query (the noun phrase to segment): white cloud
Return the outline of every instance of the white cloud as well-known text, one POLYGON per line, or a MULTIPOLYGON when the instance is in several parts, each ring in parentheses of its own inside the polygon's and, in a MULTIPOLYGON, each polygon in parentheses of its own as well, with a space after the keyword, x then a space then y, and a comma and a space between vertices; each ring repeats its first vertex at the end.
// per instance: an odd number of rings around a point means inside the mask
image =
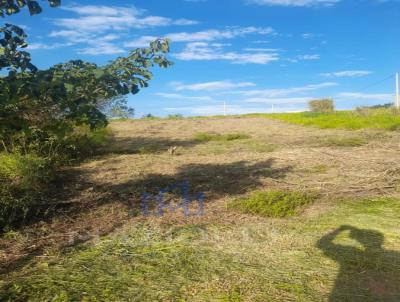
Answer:
POLYGON ((360 70, 347 70, 345 71, 334 72, 328 73, 323 73, 320 75, 327 77, 359 77, 366 76, 372 74, 372 71, 360 70))
POLYGON ((308 61, 309 60, 318 60, 320 59, 320 55, 318 54, 308 54, 306 55, 299 55, 294 58, 287 58, 283 60, 285 60, 292 63, 296 63, 302 60, 308 61))
POLYGON ((161 26, 174 25, 182 25, 197 24, 197 21, 185 19, 181 19, 173 20, 174 19, 158 16, 144 16, 145 11, 132 7, 104 6, 98 6, 89 5, 85 6, 78 6, 64 7, 63 9, 74 12, 79 15, 79 17, 73 18, 62 18, 56 19, 54 23, 59 26, 69 29, 74 29, 79 31, 92 32, 100 32, 108 30, 125 30, 131 28, 140 28, 161 26))
MULTIPOLYGON (((223 30, 213 29, 195 32, 187 32, 169 33, 163 37, 171 39, 172 42, 209 42, 217 40, 226 39, 232 39, 237 37, 241 37, 250 34, 255 34, 264 35, 273 34, 274 32, 273 28, 267 27, 263 28, 259 27, 229 27, 223 30)), ((149 42, 154 40, 158 37, 152 36, 143 36, 125 44, 126 47, 140 47, 147 46, 149 42)))
MULTIPOLYGON (((84 6, 65 6, 61 8, 68 11, 71 11, 80 15, 88 15, 107 16, 116 16, 120 15, 120 13, 121 7, 104 6, 98 5, 100 6, 91 5, 88 5, 84 6)), ((128 9, 131 10, 129 11, 135 14, 138 14, 142 13, 137 9, 132 7, 128 9)))
POLYGON ((125 50, 111 43, 105 42, 104 43, 98 44, 84 48, 79 49, 78 52, 79 54, 94 55, 116 54, 120 54, 125 52, 125 50))
POLYGON ((305 33, 301 36, 305 39, 309 39, 315 37, 315 35, 311 33, 305 33))
POLYGON ((266 64, 275 61, 279 60, 279 56, 277 53, 265 52, 251 52, 240 53, 232 51, 224 51, 223 44, 217 43, 194 42, 192 43, 188 43, 182 52, 173 54, 174 57, 180 60, 188 61, 201 60, 205 61, 218 60, 226 60, 232 63, 237 64, 246 64, 250 63, 255 64, 266 64))
POLYGON ((101 37, 95 38, 94 38, 88 41, 87 42, 88 46, 77 50, 79 54, 94 55, 107 55, 105 54, 111 55, 124 53, 125 51, 123 48, 119 47, 117 43, 113 42, 121 37, 120 36, 116 34, 107 34, 101 37))
POLYGON ((306 7, 323 6, 327 7, 332 6, 336 4, 342 0, 247 0, 248 3, 256 4, 261 5, 277 6, 300 7, 306 7))
POLYGON ((338 97, 342 99, 361 100, 373 100, 387 102, 393 102, 394 98, 394 94, 375 94, 355 92, 343 92, 338 94, 338 97))
POLYGON ((249 98, 244 100, 244 102, 251 103, 256 103, 275 104, 304 104, 313 99, 316 99, 313 97, 289 97, 287 98, 249 98))
POLYGON ((154 95, 164 98, 170 99, 181 100, 201 101, 209 101, 214 100, 209 96, 188 96, 180 94, 174 93, 155 93, 154 95))
POLYGON ((134 48, 145 47, 149 46, 150 42, 154 41, 159 37, 155 36, 143 36, 139 38, 132 41, 128 42, 123 45, 126 47, 132 47, 134 48))
POLYGON ((282 88, 276 89, 249 90, 241 91, 236 91, 232 93, 238 94, 249 97, 262 98, 277 98, 281 97, 288 96, 298 93, 302 93, 319 90, 320 89, 332 87, 339 85, 333 82, 324 82, 326 83, 315 84, 311 84, 299 87, 282 88))
POLYGON ((281 49, 271 48, 244 48, 245 51, 252 52, 279 52, 280 50, 281 49))
POLYGON ((297 57, 300 60, 318 60, 320 59, 320 55, 316 54, 311 54, 313 55, 301 55, 297 57))
POLYGON ((182 26, 193 25, 199 24, 200 22, 193 20, 182 18, 178 19, 173 22, 173 25, 178 25, 182 26))
POLYGON ((236 82, 236 83, 229 80, 224 80, 226 81, 219 81, 209 82, 190 84, 184 84, 180 82, 172 82, 171 84, 174 88, 175 90, 180 91, 184 90, 199 91, 211 91, 226 90, 238 88, 250 87, 255 86, 255 84, 250 82, 236 82))
POLYGON ((44 43, 38 42, 40 43, 32 43, 28 45, 27 50, 31 51, 34 50, 49 50, 56 49, 73 45, 70 43, 44 43))
POLYGON ((61 30, 53 31, 49 34, 50 37, 63 38, 69 43, 74 44, 87 44, 87 46, 79 49, 79 53, 96 55, 99 54, 117 54, 125 51, 117 39, 112 39, 106 40, 105 36, 109 37, 119 32, 127 32, 132 29, 139 28, 148 28, 175 25, 188 25, 197 24, 197 21, 182 18, 180 19, 174 19, 158 16, 146 15, 146 11, 134 7, 104 6, 85 5, 87 6, 71 6, 63 7, 63 9, 74 13, 78 16, 67 18, 62 18, 54 19, 53 23, 61 28, 61 30))
MULTIPOLYGON (((172 112, 183 112, 187 114, 196 115, 220 115, 224 114, 224 109, 223 102, 221 101, 214 105, 200 106, 178 107, 171 107, 163 108, 164 110, 172 112)), ((272 111, 270 108, 260 107, 252 107, 240 105, 230 105, 228 102, 226 109, 228 114, 232 114, 230 115, 236 114, 259 113, 264 113, 272 111)))

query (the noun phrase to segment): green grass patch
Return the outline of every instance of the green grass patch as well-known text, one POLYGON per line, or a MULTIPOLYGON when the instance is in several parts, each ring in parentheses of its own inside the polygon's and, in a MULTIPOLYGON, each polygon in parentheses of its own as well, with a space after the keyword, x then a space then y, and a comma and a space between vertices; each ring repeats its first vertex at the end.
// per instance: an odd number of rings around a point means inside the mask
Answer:
POLYGON ((301 192, 287 191, 259 191, 251 193, 251 195, 245 198, 236 199, 229 204, 229 208, 237 210, 247 214, 254 214, 266 217, 271 217, 280 218, 292 216, 300 213, 304 206, 314 201, 315 197, 314 195, 301 192))
POLYGON ((369 128, 373 129, 400 130, 400 115, 399 111, 392 109, 372 109, 367 112, 369 113, 362 112, 362 113, 355 111, 339 111, 332 113, 316 113, 312 112, 292 113, 266 114, 253 114, 247 116, 260 116, 285 121, 291 123, 307 126, 313 126, 324 129, 329 128, 349 129, 353 130, 369 128))
POLYGON ((33 301, 174 301, 178 297, 183 301, 187 301, 192 286, 212 281, 229 273, 229 268, 223 265, 224 261, 232 262, 228 255, 224 255, 203 245, 196 245, 190 244, 190 240, 198 239, 200 230, 197 226, 177 228, 168 234, 159 229, 148 226, 137 226, 120 236, 109 238, 105 238, 94 246, 83 247, 79 250, 70 252, 61 259, 42 261, 25 277, 16 282, 9 283, 0 293, 0 301, 26 300, 33 301))
POLYGON ((236 140, 247 139, 251 138, 251 136, 243 133, 238 133, 222 134, 207 132, 203 132, 201 133, 197 133, 195 136, 195 140, 202 142, 217 141, 231 141, 236 140))

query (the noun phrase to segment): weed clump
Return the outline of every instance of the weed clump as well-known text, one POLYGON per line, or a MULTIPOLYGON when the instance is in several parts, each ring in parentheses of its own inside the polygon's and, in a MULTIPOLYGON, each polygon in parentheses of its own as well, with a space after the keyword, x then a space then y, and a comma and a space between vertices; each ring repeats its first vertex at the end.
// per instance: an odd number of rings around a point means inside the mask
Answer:
POLYGON ((202 142, 215 141, 230 141, 243 139, 247 139, 251 138, 249 135, 242 133, 221 134, 206 132, 202 132, 195 135, 195 140, 202 142))
POLYGON ((252 193, 250 196, 232 201, 228 206, 230 208, 248 214, 254 214, 268 217, 281 218, 293 216, 299 214, 304 206, 313 202, 316 197, 315 194, 307 194, 302 192, 288 191, 258 191, 252 193))

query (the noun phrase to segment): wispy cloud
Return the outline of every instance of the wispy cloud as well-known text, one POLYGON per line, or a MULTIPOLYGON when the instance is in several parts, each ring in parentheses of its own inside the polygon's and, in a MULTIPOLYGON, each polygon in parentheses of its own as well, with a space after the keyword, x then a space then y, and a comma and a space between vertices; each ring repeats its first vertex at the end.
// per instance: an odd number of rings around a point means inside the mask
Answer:
MULTIPOLYGON (((216 115, 224 113, 224 108, 222 102, 219 102, 214 105, 196 106, 169 107, 163 109, 170 112, 182 113, 193 115, 216 115)), ((270 112, 270 109, 261 106, 259 107, 250 107, 248 106, 235 104, 233 105, 228 104, 226 108, 227 114, 238 114, 257 113, 270 112)))
POLYGON ((311 7, 320 6, 329 7, 334 5, 341 1, 342 0, 247 0, 247 3, 262 5, 275 6, 297 7, 311 7))
POLYGON ((209 96, 190 96, 174 93, 155 93, 154 95, 164 98, 168 99, 181 100, 200 101, 209 101, 213 100, 213 98, 209 96))
MULTIPOLYGON (((185 32, 171 33, 164 35, 165 38, 169 38, 173 42, 210 42, 218 40, 228 39, 232 39, 238 37, 242 37, 251 34, 267 35, 275 33, 271 27, 259 28, 261 27, 229 27, 223 30, 211 29, 202 31, 192 32, 185 32)), ((136 39, 125 43, 125 47, 142 47, 157 38, 156 36, 143 36, 136 39)))
POLYGON ((292 63, 296 63, 300 61, 308 61, 319 60, 321 58, 319 54, 308 54, 304 55, 299 55, 293 58, 286 58, 285 60, 292 63))
POLYGON ((27 50, 31 51, 34 50, 48 50, 57 49, 73 45, 72 43, 43 43, 39 42, 37 43, 32 43, 28 45, 27 50))
POLYGON ((320 59, 320 55, 318 54, 311 54, 306 55, 301 55, 297 57, 300 60, 318 60, 320 59))
POLYGON ((274 89, 248 90, 236 91, 230 92, 234 94, 239 94, 244 96, 258 98, 277 98, 286 96, 290 96, 297 93, 302 93, 319 90, 325 88, 333 87, 339 85, 334 82, 326 82, 318 84, 311 84, 298 87, 294 87, 274 89))
POLYGON ((171 85, 177 91, 187 90, 194 91, 214 91, 227 90, 247 87, 251 87, 257 85, 251 82, 234 82, 230 80, 225 80, 223 81, 217 81, 200 83, 190 84, 186 84, 179 82, 172 82, 171 85))
POLYGON ((251 103, 257 103, 274 104, 278 105, 279 104, 305 104, 312 99, 314 99, 314 97, 288 97, 286 98, 248 98, 244 100, 244 102, 251 103))
POLYGON ((197 24, 197 21, 182 18, 178 19, 173 19, 161 16, 147 15, 146 11, 131 7, 83 5, 85 6, 69 6, 63 7, 64 10, 72 12, 77 15, 75 17, 54 19, 53 23, 62 29, 53 31, 48 35, 51 37, 65 39, 67 43, 74 44, 87 44, 87 46, 78 50, 79 53, 95 55, 100 54, 116 54, 124 52, 123 47, 113 39, 113 42, 105 40, 104 36, 109 36, 113 34, 121 32, 126 33, 133 29, 138 29, 160 27, 175 25, 179 25, 183 26, 197 24))
POLYGON ((183 50, 179 53, 172 54, 174 57, 180 60, 189 61, 196 61, 203 60, 201 61, 224 60, 229 61, 234 64, 266 64, 275 61, 279 60, 279 54, 275 53, 267 52, 246 52, 228 51, 224 49, 225 44, 217 43, 194 42, 192 43, 188 43, 183 50))
POLYGON ((351 92, 343 92, 338 94, 338 97, 342 99, 355 100, 373 100, 387 102, 393 102, 394 100, 394 94, 381 94, 371 93, 351 92))
POLYGON ((345 70, 347 71, 342 71, 327 73, 322 73, 321 76, 330 77, 338 77, 336 78, 343 77, 360 77, 369 75, 373 73, 372 71, 362 70, 345 70))
POLYGON ((197 24, 198 22, 193 20, 181 19, 176 20, 161 16, 145 15, 145 11, 132 7, 103 6, 86 5, 88 6, 72 6, 62 8, 65 10, 72 11, 80 16, 73 18, 60 18, 55 20, 55 24, 68 29, 89 32, 100 32, 108 30, 125 30, 129 28, 141 28, 174 25, 180 25, 197 24))

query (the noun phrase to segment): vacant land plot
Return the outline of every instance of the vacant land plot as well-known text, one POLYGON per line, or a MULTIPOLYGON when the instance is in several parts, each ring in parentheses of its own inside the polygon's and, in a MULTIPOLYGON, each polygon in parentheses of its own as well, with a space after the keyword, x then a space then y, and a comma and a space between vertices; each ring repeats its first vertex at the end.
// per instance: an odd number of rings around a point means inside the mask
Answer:
MULTIPOLYGON (((60 172, 60 190, 48 201, 55 204, 57 209, 47 220, 5 234, 0 238, 1 264, 0 300, 67 301, 329 301, 400 301, 400 132, 368 129, 354 131, 305 127, 259 117, 226 118, 120 121, 111 124, 114 136, 102 155, 77 167, 60 172), (171 212, 166 209, 163 216, 143 216, 142 193, 157 194, 162 188, 188 181, 188 194, 205 193, 204 215, 186 217, 180 210, 171 212)), ((172 192, 171 201, 176 197, 176 192, 172 192)))

